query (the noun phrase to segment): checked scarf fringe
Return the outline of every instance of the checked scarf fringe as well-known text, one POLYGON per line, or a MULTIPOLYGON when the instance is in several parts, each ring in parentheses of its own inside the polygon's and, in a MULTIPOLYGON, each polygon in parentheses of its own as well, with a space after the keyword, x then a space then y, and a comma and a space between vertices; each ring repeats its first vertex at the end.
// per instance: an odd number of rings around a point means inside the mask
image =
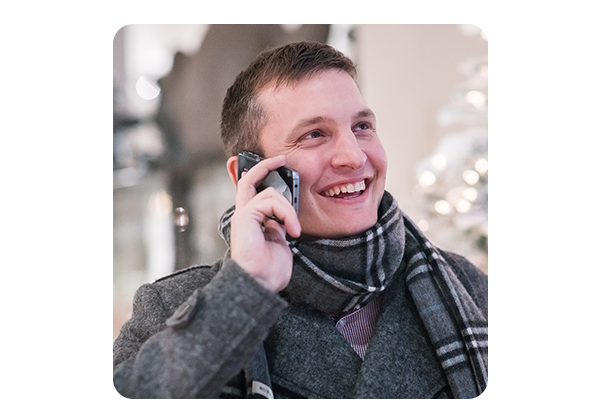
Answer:
MULTIPOLYGON (((455 398, 473 398, 482 393, 487 385, 487 318, 476 305, 441 254, 399 208, 395 199, 386 191, 383 196, 376 225, 359 235, 341 239, 324 239, 313 241, 299 240, 288 242, 294 257, 294 266, 291 281, 281 295, 293 304, 306 304, 325 313, 338 313, 362 307, 386 289, 398 272, 405 281, 434 347, 455 398)), ((230 218, 234 211, 234 206, 222 215, 219 227, 221 235, 229 245, 230 218)))

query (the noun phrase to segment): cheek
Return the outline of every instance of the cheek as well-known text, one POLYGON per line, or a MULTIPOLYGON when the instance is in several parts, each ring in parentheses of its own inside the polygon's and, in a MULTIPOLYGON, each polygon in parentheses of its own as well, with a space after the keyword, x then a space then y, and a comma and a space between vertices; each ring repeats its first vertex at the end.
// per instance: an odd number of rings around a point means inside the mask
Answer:
POLYGON ((320 164, 317 157, 313 155, 301 156, 297 155, 292 158, 288 155, 288 162, 286 165, 294 170, 298 173, 301 192, 308 193, 313 185, 318 181, 322 173, 319 168, 320 164))
POLYGON ((315 185, 319 178, 317 171, 305 165, 294 164, 294 162, 292 162, 288 165, 297 172, 299 177, 299 215, 301 218, 303 214, 307 214, 311 212, 314 205, 314 198, 312 195, 313 192, 311 188, 315 185))
POLYGON ((374 167, 377 171, 383 172, 382 175, 384 175, 387 169, 387 156, 385 150, 379 140, 376 142, 378 143, 376 147, 373 147, 368 151, 368 155, 371 160, 374 167))
POLYGON ((300 203, 299 208, 303 208, 303 213, 311 212, 315 205, 315 198, 314 194, 317 193, 313 190, 313 186, 318 179, 314 178, 310 173, 304 174, 305 175, 299 173, 299 195, 300 203))

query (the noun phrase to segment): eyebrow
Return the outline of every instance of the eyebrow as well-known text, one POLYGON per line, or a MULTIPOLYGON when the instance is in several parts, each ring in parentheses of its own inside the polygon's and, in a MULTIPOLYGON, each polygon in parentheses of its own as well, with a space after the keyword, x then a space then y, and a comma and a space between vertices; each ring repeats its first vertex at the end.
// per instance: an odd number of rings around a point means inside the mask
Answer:
POLYGON ((367 108, 359 112, 355 115, 355 118, 361 118, 368 117, 366 118, 375 117, 375 115, 373 111, 371 109, 367 108))
MULTIPOLYGON (((296 124, 295 129, 314 125, 330 119, 322 116, 316 116, 318 117, 308 118, 301 120, 296 124)), ((367 108, 361 111, 360 111, 353 116, 353 119, 362 118, 366 118, 375 117, 374 113, 371 109, 367 108)))
POLYGON ((300 128, 310 126, 325 121, 327 118, 319 116, 317 117, 304 119, 299 121, 296 125, 296 128, 300 128))

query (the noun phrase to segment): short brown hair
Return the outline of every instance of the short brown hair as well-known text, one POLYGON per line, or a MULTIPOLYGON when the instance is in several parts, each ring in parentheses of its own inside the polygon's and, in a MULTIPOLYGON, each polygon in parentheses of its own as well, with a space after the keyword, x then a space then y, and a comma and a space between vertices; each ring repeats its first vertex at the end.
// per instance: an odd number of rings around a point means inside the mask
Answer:
POLYGON ((266 121, 266 114, 257 101, 257 94, 272 81, 277 86, 284 84, 294 84, 320 71, 331 69, 338 69, 347 72, 356 82, 357 74, 354 63, 343 54, 332 47, 318 42, 307 41, 289 44, 278 48, 264 51, 243 71, 236 78, 233 84, 227 91, 223 104, 221 116, 221 137, 224 144, 225 153, 228 157, 237 155, 241 151, 247 150, 263 155, 259 139, 260 131, 266 121))

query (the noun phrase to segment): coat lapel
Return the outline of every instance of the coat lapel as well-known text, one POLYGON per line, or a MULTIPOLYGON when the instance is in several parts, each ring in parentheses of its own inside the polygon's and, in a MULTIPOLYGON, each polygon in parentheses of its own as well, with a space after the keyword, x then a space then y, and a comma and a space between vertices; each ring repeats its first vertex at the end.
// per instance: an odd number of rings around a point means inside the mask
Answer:
POLYGON ((357 380, 356 398, 406 398, 411 399, 432 398, 446 386, 446 380, 432 345, 429 341, 423 324, 402 280, 398 278, 384 296, 384 300, 374 332, 357 380))
POLYGON ((284 312, 276 325, 272 328, 265 345, 272 382, 304 397, 311 398, 354 398, 355 381, 361 366, 361 359, 337 330, 331 321, 326 315, 303 306, 290 306, 284 312))

